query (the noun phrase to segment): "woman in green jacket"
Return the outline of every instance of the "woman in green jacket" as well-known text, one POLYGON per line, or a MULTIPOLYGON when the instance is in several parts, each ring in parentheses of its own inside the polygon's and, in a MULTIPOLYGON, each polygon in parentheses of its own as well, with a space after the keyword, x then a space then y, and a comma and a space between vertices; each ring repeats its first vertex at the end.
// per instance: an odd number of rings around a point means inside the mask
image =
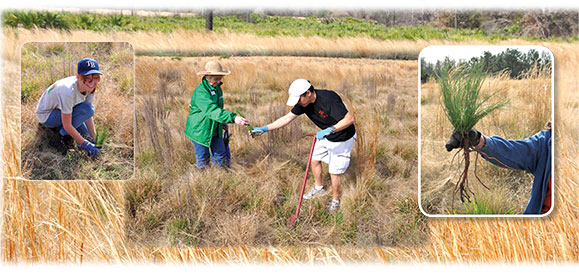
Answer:
POLYGON ((215 165, 228 167, 230 164, 230 157, 227 153, 223 138, 223 129, 227 129, 227 124, 235 122, 236 124, 243 125, 249 124, 249 121, 233 112, 227 111, 223 109, 223 93, 221 87, 223 77, 231 72, 222 69, 221 65, 216 61, 210 61, 206 63, 204 71, 196 73, 203 76, 201 83, 195 89, 192 96, 190 106, 190 110, 185 131, 185 135, 193 141, 196 157, 196 166, 201 169, 207 167, 211 158, 215 165))

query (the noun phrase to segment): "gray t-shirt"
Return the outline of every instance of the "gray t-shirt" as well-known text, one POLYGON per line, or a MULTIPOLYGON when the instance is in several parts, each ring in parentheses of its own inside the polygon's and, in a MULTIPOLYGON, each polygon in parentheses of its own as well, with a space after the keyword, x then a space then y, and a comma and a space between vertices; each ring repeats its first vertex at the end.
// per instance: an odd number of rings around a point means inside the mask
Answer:
POLYGON ((87 102, 92 103, 94 97, 94 93, 85 95, 81 94, 78 89, 76 76, 71 76, 57 81, 44 92, 40 99, 36 109, 37 118, 40 123, 45 123, 48 119, 51 112, 56 109, 60 109, 63 114, 71 114, 74 106, 83 102, 87 102))

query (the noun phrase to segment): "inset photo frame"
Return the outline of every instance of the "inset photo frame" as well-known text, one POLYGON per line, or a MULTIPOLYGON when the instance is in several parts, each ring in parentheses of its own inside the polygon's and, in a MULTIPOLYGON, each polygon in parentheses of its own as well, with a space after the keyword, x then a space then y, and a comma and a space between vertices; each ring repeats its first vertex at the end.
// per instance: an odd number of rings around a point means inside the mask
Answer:
POLYGON ((22 45, 21 52, 21 169, 23 177, 32 180, 128 180, 134 175, 135 102, 134 98, 135 64, 134 50, 131 44, 124 42, 32 42, 22 45))
POLYGON ((548 215, 554 208, 554 125, 554 58, 550 50, 542 46, 431 46, 422 50, 419 56, 419 133, 418 144, 419 164, 418 187, 420 210, 429 217, 494 217, 505 216, 535 217, 548 215))

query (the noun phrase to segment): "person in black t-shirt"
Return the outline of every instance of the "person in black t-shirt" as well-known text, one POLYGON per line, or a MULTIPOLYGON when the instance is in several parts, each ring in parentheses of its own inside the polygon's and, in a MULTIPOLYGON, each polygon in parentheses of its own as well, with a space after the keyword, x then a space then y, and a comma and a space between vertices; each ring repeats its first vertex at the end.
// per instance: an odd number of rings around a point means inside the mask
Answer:
POLYGON ((350 155, 356 135, 353 116, 346 108, 341 99, 335 92, 330 90, 314 89, 310 82, 304 79, 297 79, 290 85, 287 106, 294 106, 289 113, 266 126, 254 128, 252 132, 256 137, 266 132, 286 126, 301 114, 306 114, 320 130, 316 133, 316 138, 320 141, 316 143, 312 157, 312 171, 314 176, 315 184, 313 188, 302 197, 306 200, 326 194, 322 181, 322 167, 321 162, 328 164, 332 187, 333 196, 329 206, 329 211, 333 212, 339 209, 340 205, 341 183, 342 177, 350 163, 350 155))

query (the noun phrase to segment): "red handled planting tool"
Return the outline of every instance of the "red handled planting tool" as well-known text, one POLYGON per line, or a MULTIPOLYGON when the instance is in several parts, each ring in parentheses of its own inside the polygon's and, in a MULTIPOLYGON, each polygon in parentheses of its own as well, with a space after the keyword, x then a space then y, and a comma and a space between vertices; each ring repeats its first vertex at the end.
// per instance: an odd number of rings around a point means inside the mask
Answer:
POLYGON ((307 136, 313 136, 313 139, 311 147, 307 164, 306 168, 303 182, 296 211, 295 213, 291 214, 290 221, 291 227, 295 227, 297 219, 299 216, 301 206, 308 176, 309 170, 311 163, 314 148, 316 141, 316 139, 315 134, 307 134, 307 136))

